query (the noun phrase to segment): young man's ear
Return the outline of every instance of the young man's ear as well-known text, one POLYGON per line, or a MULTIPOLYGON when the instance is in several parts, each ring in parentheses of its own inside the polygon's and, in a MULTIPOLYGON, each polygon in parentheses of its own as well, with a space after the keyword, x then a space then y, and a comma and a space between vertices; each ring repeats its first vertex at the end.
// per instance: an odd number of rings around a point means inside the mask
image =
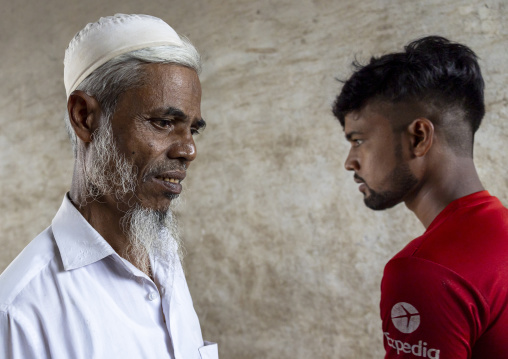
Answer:
POLYGON ((76 134, 83 142, 91 142, 92 134, 98 126, 101 115, 100 105, 94 97, 87 95, 84 91, 76 90, 71 93, 68 100, 67 107, 70 123, 76 134))
POLYGON ((413 153, 416 157, 421 157, 425 155, 429 150, 433 144, 434 132, 434 125, 429 119, 425 118, 416 118, 408 127, 408 132, 410 136, 411 142, 411 149, 413 153))

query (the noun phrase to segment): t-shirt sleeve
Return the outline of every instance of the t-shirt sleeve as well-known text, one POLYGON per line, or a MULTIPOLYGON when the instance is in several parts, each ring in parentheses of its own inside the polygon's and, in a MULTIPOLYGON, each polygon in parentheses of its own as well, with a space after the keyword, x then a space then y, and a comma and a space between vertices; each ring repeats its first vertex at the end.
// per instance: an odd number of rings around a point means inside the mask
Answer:
POLYGON ((386 266, 381 286, 381 312, 386 358, 450 358, 459 359, 471 357, 471 349, 476 341, 487 325, 489 312, 487 303, 479 292, 464 279, 454 272, 440 265, 427 260, 415 257, 392 259, 386 266))

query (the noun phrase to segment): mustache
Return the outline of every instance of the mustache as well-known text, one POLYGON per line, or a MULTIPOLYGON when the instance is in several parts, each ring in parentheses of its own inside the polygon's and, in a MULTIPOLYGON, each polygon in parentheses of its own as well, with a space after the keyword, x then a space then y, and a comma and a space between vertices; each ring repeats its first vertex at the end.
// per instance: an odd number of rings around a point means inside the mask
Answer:
POLYGON ((354 175, 354 179, 356 179, 356 180, 361 182, 366 183, 364 179, 363 178, 359 176, 355 173, 354 175))
POLYGON ((145 181, 153 177, 169 172, 181 172, 186 173, 187 166, 185 164, 172 162, 170 163, 157 163, 150 167, 146 172, 143 178, 144 182, 145 181))

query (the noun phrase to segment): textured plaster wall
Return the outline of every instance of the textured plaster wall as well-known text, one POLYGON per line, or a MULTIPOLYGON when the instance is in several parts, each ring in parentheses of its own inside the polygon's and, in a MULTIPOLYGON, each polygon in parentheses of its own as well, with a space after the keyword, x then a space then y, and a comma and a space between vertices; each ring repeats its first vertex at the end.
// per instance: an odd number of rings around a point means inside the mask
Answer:
POLYGON ((348 147, 338 124, 331 115, 330 107, 340 87, 334 78, 349 76, 351 59, 367 60, 370 55, 397 50, 413 38, 436 33, 469 45, 479 54, 486 82, 487 115, 478 134, 475 158, 484 185, 508 205, 508 173, 507 164, 508 111, 507 2, 499 0, 476 1, 340 0, 210 0, 164 1, 160 0, 72 1, 1 0, 0 5, 0 231, 0 272, 36 234, 48 226, 70 184, 73 160, 62 122, 65 105, 62 59, 69 39, 88 22, 117 12, 154 14, 161 17, 191 39, 203 54, 203 115, 209 125, 197 142, 199 154, 188 175, 186 202, 180 213, 187 250, 185 264, 189 285, 206 339, 219 341, 221 358, 362 358, 381 357, 383 353, 378 308, 380 279, 385 262, 408 241, 424 229, 403 206, 383 212, 373 212, 365 208, 351 174, 342 169, 348 147))

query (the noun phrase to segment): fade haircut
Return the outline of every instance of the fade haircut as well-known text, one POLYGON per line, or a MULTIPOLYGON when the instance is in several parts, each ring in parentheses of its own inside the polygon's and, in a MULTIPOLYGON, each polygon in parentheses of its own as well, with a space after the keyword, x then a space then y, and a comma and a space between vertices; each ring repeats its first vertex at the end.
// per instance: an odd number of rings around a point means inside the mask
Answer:
MULTIPOLYGON (((431 120, 436 127, 436 132, 440 127, 449 144, 471 153, 474 134, 477 130, 485 113, 484 96, 484 83, 476 54, 467 46, 452 42, 440 36, 429 36, 413 41, 404 47, 404 51, 371 58, 369 63, 364 66, 355 60, 352 64, 355 71, 348 80, 343 81, 344 85, 333 106, 333 112, 344 128, 346 115, 352 112, 361 110, 366 104, 372 100, 394 104, 401 103, 415 103, 432 113, 431 120)), ((413 119, 408 119, 408 124, 413 119)))
MULTIPOLYGON (((144 69, 147 64, 157 63, 162 64, 174 64, 187 67, 194 70, 199 74, 201 71, 201 61, 200 56, 195 47, 191 44, 189 40, 181 36, 182 46, 169 45, 150 47, 137 50, 120 55, 108 61, 95 70, 80 83, 76 89, 83 91, 97 100, 103 113, 103 118, 109 121, 115 110, 117 102, 121 94, 132 88, 142 86, 145 75, 144 69)), ((70 123, 67 111, 65 117, 65 121, 67 132, 71 141, 75 159, 77 155, 77 142, 76 135, 70 123)))

